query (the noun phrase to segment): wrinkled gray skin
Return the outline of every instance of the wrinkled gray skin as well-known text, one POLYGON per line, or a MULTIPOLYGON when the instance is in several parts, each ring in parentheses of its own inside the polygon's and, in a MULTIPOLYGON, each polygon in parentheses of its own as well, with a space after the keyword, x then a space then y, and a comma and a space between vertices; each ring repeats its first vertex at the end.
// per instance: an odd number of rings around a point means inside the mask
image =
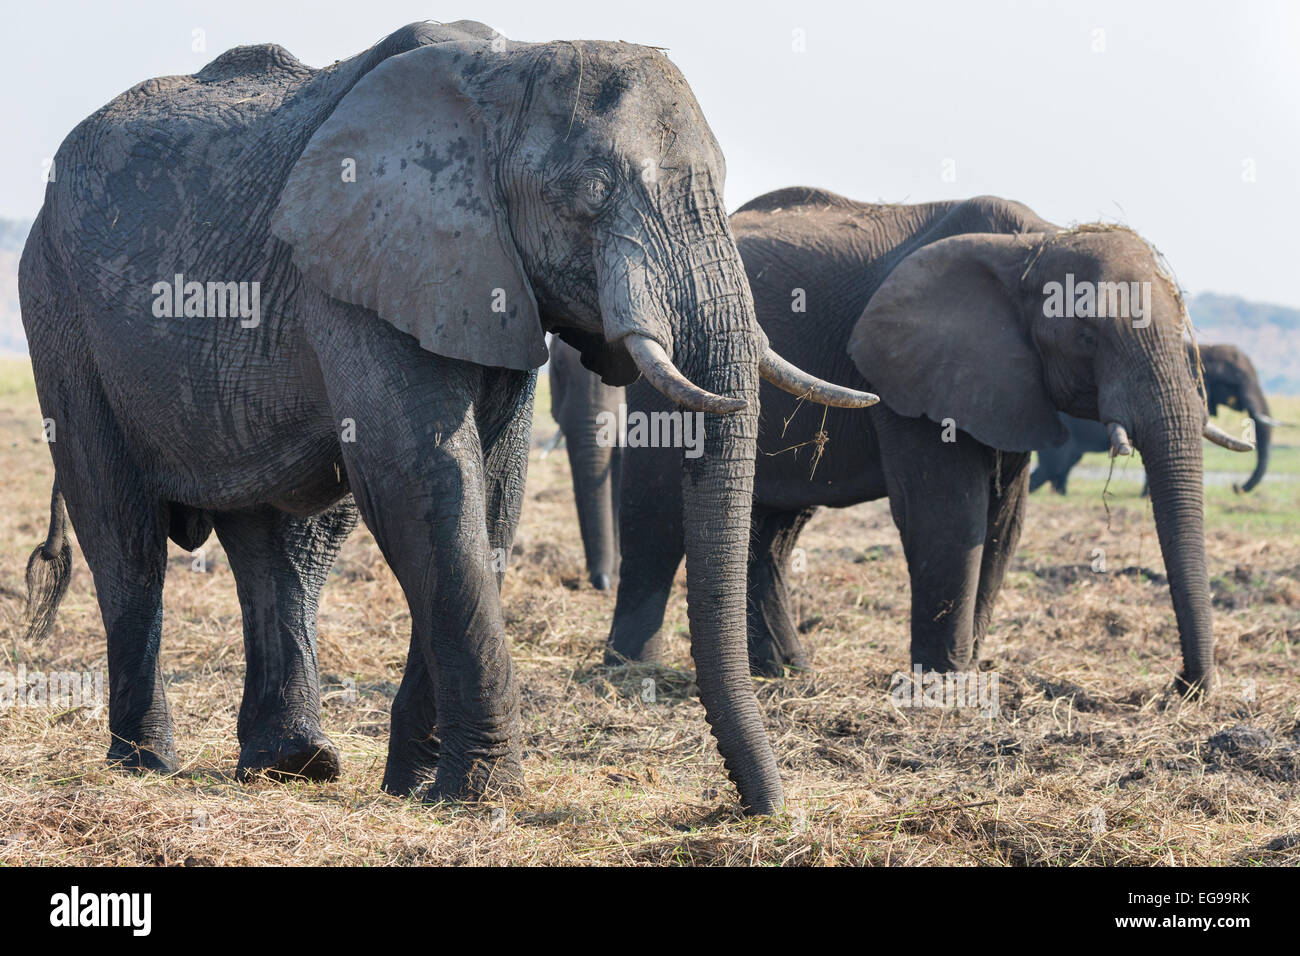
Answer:
MULTIPOLYGON (((774 348, 813 374, 880 393, 882 404, 865 411, 828 410, 824 427, 830 438, 819 462, 810 443, 822 424, 822 411, 764 386, 749 564, 748 626, 751 668, 771 676, 808 661, 790 612, 787 584, 790 552, 804 523, 818 506, 842 507, 887 496, 903 541, 911 582, 911 660, 927 669, 945 671, 971 668, 1024 522, 1030 450, 1065 439, 1057 412, 1122 423, 1143 455, 1152 483, 1156 527, 1169 574, 1184 659, 1178 688, 1208 690, 1213 680, 1213 631, 1202 522, 1202 427, 1207 414, 1185 360, 1181 307, 1145 242, 1127 230, 1062 232, 1021 204, 991 197, 916 205, 865 205, 823 191, 792 187, 754 199, 731 218, 762 326, 774 348), (1071 272, 1080 280, 1151 281, 1154 319, 1145 330, 1119 319, 1047 319, 1043 307, 1043 286, 1071 272), (806 293, 806 311, 794 312, 797 290, 806 293), (952 419, 955 441, 944 441, 944 419, 952 419)), ((670 479, 681 452, 628 448, 622 490, 620 586, 610 640, 610 658, 653 659, 660 653, 659 627, 689 525, 672 521, 676 484, 670 479)), ((628 389, 629 412, 666 406, 639 383, 628 389)))
POLYGON ((659 51, 617 42, 512 43, 476 23, 417 23, 355 57, 316 71, 275 45, 232 49, 196 75, 151 79, 119 97, 68 135, 21 261, 20 297, 42 411, 56 426, 56 485, 49 540, 33 555, 29 578, 39 633, 66 585, 65 503, 93 574, 107 634, 112 762, 131 768, 173 769, 178 765, 159 658, 166 538, 196 549, 214 526, 229 555, 243 608, 248 675, 240 718, 240 769, 334 777, 339 756, 320 728, 314 623, 317 597, 339 545, 356 520, 348 492, 403 587, 413 621, 410 653, 393 709, 385 789, 408 794, 433 777, 429 797, 472 798, 520 779, 519 695, 504 632, 495 554, 508 553, 522 501, 535 370, 545 359, 544 331, 556 331, 584 351, 584 362, 615 383, 636 377, 627 345, 655 341, 694 384, 745 406, 733 415, 707 414, 706 453, 680 473, 693 652, 704 711, 746 810, 766 813, 782 806, 782 789, 744 660, 744 572, 757 430, 759 365, 765 346, 721 199, 724 159, 683 77, 659 51), (260 282, 261 323, 249 328, 230 318, 157 318, 155 285, 177 272, 193 281, 260 282))
MULTIPOLYGON (((1244 485, 1233 485, 1240 492, 1249 492, 1257 486, 1266 472, 1270 455, 1272 431, 1269 408, 1253 364, 1241 350, 1231 345, 1200 345, 1199 349, 1209 413, 1216 416, 1221 405, 1239 410, 1253 421, 1256 444, 1256 465, 1244 485)), ((1099 422, 1061 416, 1070 436, 1060 447, 1037 449, 1038 463, 1031 473, 1030 492, 1049 482, 1056 493, 1066 494, 1069 473, 1085 453, 1109 451, 1110 441, 1106 426, 1099 422)), ((1188 342, 1188 360, 1195 369, 1196 353, 1188 342)))
POLYGON ((549 374, 552 416, 564 434, 574 489, 574 496, 590 583, 598 590, 608 590, 615 586, 619 551, 618 532, 618 489, 624 449, 600 441, 599 416, 605 412, 617 416, 618 406, 625 401, 624 388, 603 384, 598 376, 582 367, 580 353, 554 336, 550 344, 549 374))

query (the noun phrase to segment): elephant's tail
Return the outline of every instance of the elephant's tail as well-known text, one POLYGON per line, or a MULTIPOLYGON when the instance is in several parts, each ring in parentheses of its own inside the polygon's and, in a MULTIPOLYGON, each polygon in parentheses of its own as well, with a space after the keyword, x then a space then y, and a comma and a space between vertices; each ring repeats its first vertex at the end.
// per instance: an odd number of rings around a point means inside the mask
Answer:
POLYGON ((46 540, 32 552, 28 562, 26 573, 27 597, 26 615, 28 623, 26 637, 30 640, 40 641, 49 636, 60 603, 69 585, 72 567, 72 553, 67 531, 67 514, 65 504, 56 480, 52 489, 49 530, 46 540))

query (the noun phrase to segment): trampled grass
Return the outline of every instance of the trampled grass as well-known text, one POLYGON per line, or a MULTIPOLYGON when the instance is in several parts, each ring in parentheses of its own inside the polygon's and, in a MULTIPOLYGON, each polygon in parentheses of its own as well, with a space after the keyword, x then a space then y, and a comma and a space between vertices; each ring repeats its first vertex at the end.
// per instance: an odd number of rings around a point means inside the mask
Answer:
MULTIPOLYGON (((1032 499, 1023 545, 1007 582, 984 657, 999 681, 1000 715, 989 720, 967 710, 899 709, 888 700, 892 673, 906 668, 909 608, 905 562, 885 502, 818 514, 803 536, 806 569, 796 576, 796 612, 815 659, 813 672, 756 685, 787 788, 788 810, 777 819, 742 819, 702 718, 686 644, 684 592, 679 588, 668 608, 671 658, 666 666, 605 668, 600 659, 613 598, 586 587, 565 456, 534 454, 523 519, 503 597, 522 689, 527 793, 519 799, 482 805, 428 807, 380 793, 389 704, 405 661, 409 623, 399 589, 364 530, 348 541, 324 596, 319 622, 325 727, 345 755, 344 779, 329 785, 233 782, 236 716, 244 669, 235 585, 215 537, 208 544, 210 574, 194 572, 189 555, 173 546, 167 586, 163 660, 184 772, 170 777, 129 777, 105 769, 107 714, 91 708, 15 707, 0 710, 0 864, 433 864, 1195 864, 1300 863, 1300 483, 1267 480, 1250 497, 1212 488, 1207 514, 1222 690, 1207 703, 1184 702, 1168 690, 1178 659, 1177 637, 1150 513, 1134 482, 1112 484, 1108 518, 1098 484, 1080 481, 1065 499, 1042 491, 1032 499), (1105 551, 1106 573, 1094 573, 1098 548, 1105 551), (642 699, 645 678, 654 681, 654 702, 642 699)), ((25 369, 13 362, 0 369, 0 672, 103 670, 104 640, 90 576, 78 551, 72 584, 52 639, 39 647, 21 641, 24 561, 44 533, 51 468, 25 369)), ((539 397, 539 438, 552 435, 544 391, 539 397)), ((1295 405, 1275 414, 1296 420, 1295 405)))

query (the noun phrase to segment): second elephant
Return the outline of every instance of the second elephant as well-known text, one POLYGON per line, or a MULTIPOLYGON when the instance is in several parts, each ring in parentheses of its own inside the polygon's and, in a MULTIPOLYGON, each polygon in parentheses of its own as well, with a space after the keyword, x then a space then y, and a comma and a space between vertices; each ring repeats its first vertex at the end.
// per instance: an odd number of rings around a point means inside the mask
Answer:
MULTIPOLYGON (((1213 682, 1213 629, 1203 530, 1201 436, 1242 451, 1248 449, 1211 425, 1185 358, 1181 303, 1146 241, 1122 228, 1060 229, 1018 203, 992 198, 914 205, 865 205, 816 189, 790 188, 759 197, 731 217, 762 327, 773 345, 819 376, 882 392, 883 403, 868 411, 820 410, 764 385, 754 488, 747 603, 750 668, 773 676, 809 660, 789 610, 787 563, 799 532, 818 506, 842 507, 887 496, 903 541, 911 582, 911 660, 929 671, 971 668, 1020 533, 1025 511, 1031 450, 1065 440, 1059 411, 1108 422, 1119 447, 1141 449, 1151 478, 1158 535, 1167 566, 1184 662, 1176 684, 1183 692, 1208 690, 1213 682), (1045 303, 1062 283, 1135 283, 1146 290, 1144 322, 1113 314, 1051 318, 1045 303)), ((612 661, 655 659, 661 651, 659 631, 686 535, 677 506, 682 448, 629 448, 621 491, 622 565, 608 655, 612 661)), ((629 415, 670 411, 671 403, 639 383, 628 388, 629 415)))

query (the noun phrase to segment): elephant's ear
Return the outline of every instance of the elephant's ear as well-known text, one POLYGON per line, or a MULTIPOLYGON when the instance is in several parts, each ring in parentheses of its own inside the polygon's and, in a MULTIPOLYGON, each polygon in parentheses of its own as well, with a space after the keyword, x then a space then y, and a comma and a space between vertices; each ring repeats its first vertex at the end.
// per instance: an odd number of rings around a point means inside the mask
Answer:
POLYGON ((433 353, 490 366, 524 369, 540 367, 548 357, 537 306, 514 244, 478 107, 465 92, 465 75, 488 66, 496 55, 486 41, 455 41, 424 46, 384 60, 357 83, 316 131, 289 174, 271 225, 276 235, 293 247, 293 261, 307 281, 340 300, 370 309, 433 353))
POLYGON ((1067 436, 1043 379, 1043 366, 1030 335, 1018 292, 1020 280, 1039 243, 1029 236, 970 234, 943 239, 918 249, 898 264, 870 299, 851 336, 849 350, 856 365, 886 405, 899 414, 942 422, 948 419, 986 445, 1007 451, 1027 451, 1061 444, 1067 436))

